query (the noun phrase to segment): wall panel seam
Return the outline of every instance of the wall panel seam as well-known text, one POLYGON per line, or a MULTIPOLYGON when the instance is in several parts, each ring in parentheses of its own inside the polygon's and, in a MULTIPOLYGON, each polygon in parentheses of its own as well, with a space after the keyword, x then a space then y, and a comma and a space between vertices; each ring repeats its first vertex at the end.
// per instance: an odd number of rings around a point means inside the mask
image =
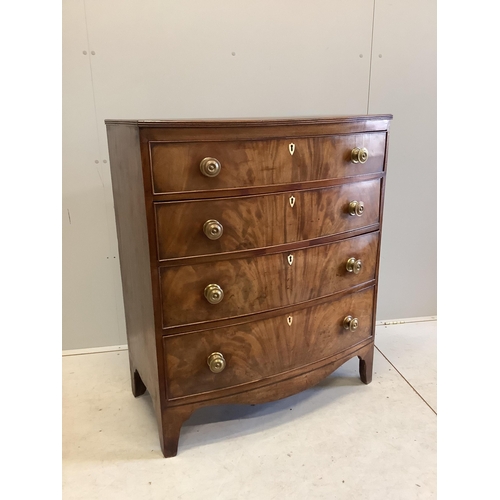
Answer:
POLYGON ((369 113, 370 98, 371 86, 372 68, 373 52, 374 32, 375 16, 376 0, 373 0, 372 21, 371 37, 370 56, 369 66, 368 85, 367 108, 366 112, 368 116, 369 113))
MULTIPOLYGON (((94 83, 94 77, 92 63, 92 47, 90 41, 87 11, 87 1, 83 0, 85 28, 89 57, 89 64, 93 106, 94 107, 95 131, 97 141, 99 158, 102 162, 103 155, 102 154, 103 146, 100 139, 99 130, 95 88, 94 83)), ((107 196, 106 187, 104 182, 98 165, 96 163, 95 167, 101 183, 102 189, 102 194, 104 206, 104 212, 106 215, 107 241, 107 253, 110 258, 113 254, 112 250, 111 239, 112 229, 110 226, 110 218, 115 214, 110 214, 107 201, 107 196)), ((121 298, 122 289, 116 284, 118 280, 114 280, 115 282, 114 290, 115 318, 115 338, 117 343, 122 341, 120 333, 120 308, 118 302, 121 298)), ((111 265, 114 259, 109 258, 109 263, 111 265)), ((110 266, 110 277, 113 273, 113 270, 110 266)), ((110 204, 113 206, 113 199, 110 204)))

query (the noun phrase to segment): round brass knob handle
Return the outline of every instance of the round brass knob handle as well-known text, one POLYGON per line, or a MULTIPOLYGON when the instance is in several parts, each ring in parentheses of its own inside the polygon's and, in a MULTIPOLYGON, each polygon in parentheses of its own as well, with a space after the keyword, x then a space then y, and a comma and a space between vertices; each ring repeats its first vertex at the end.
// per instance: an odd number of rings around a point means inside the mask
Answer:
POLYGON ((209 219, 204 223, 203 230, 206 236, 211 240, 217 240, 222 236, 223 232, 223 227, 221 223, 213 219, 209 219))
POLYGON ((363 147, 364 148, 356 148, 352 149, 351 154, 351 161, 356 164, 359 163, 364 164, 367 160, 369 155, 367 149, 363 147))
POLYGON ((226 366, 226 362, 223 355, 219 352, 214 352, 209 355, 207 359, 207 363, 210 369, 213 373, 218 373, 222 372, 225 368, 226 366))
POLYGON ((349 330, 353 332, 354 331, 358 328, 359 324, 358 318, 353 317, 349 315, 345 317, 343 321, 343 325, 344 329, 349 330))
POLYGON ((210 284, 205 287, 204 291, 204 295, 208 302, 212 304, 218 304, 223 299, 224 295, 224 293, 222 289, 219 285, 215 284, 210 284))
POLYGON ((356 257, 352 257, 350 258, 349 258, 346 264, 346 268, 348 272, 351 272, 358 275, 362 268, 362 261, 359 259, 354 258, 356 257))
POLYGON ((209 157, 205 157, 200 163, 200 170, 202 174, 208 177, 215 177, 220 173, 221 169, 221 163, 215 158, 209 157))
POLYGON ((355 215, 358 216, 362 216, 364 212, 364 203, 361 201, 352 201, 349 203, 348 210, 349 214, 353 216, 355 215))

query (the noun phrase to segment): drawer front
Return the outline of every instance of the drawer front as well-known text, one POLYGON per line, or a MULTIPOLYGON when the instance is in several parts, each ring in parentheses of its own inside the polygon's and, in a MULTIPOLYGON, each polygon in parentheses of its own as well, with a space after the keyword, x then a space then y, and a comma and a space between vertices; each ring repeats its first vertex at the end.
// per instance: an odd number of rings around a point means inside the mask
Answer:
POLYGON ((205 141, 185 143, 150 142, 150 159, 154 194, 240 188, 337 178, 362 174, 382 172, 385 152, 386 132, 318 137, 252 141, 205 141), (200 162, 205 158, 215 158, 220 164, 220 171, 215 177, 208 177, 200 171, 200 162), (352 163, 351 151, 355 148, 367 148, 369 158, 363 163, 352 163))
POLYGON ((214 254, 265 247, 327 236, 369 226, 379 222, 380 195, 381 183, 380 178, 370 181, 358 182, 321 189, 255 196, 184 202, 165 202, 155 203, 158 256, 159 260, 190 256, 214 254), (205 223, 211 220, 217 221, 222 227, 222 233, 218 239, 210 239, 204 232, 205 223), (348 209, 350 201, 363 201, 365 210, 361 216, 350 215, 348 209))
MULTIPOLYGON (((235 259, 201 264, 162 268, 160 274, 163 317, 163 327, 168 327, 234 317, 273 309, 322 297, 374 279, 379 241, 379 232, 374 232, 334 243, 295 251, 251 258, 235 259), (217 303, 210 303, 210 287, 205 297, 205 288, 212 284, 221 287, 224 297, 217 303), (350 271, 346 268, 349 258, 352 265, 350 271), (360 270, 355 267, 359 260, 361 264, 360 270)), ((221 292, 213 286, 216 294, 221 292)))
POLYGON ((169 399, 209 392, 253 382, 298 368, 329 357, 369 338, 372 334, 372 325, 374 290, 370 289, 349 295, 337 301, 304 309, 269 319, 196 333, 164 337, 165 365, 169 399), (218 373, 212 373, 206 360, 213 353, 221 353, 226 363, 225 369, 218 373), (349 315, 358 319, 358 327, 353 331, 344 329, 344 319, 349 315))

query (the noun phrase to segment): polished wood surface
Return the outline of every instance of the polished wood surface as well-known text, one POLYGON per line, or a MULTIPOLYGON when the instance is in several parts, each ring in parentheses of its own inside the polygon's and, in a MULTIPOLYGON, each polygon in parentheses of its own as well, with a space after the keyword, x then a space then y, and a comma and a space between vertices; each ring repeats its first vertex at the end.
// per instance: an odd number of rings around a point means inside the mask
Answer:
POLYGON ((324 189, 300 191, 265 195, 201 201, 155 203, 157 231, 158 255, 159 260, 163 260, 194 255, 206 255, 253 249, 306 240, 332 235, 377 224, 379 219, 380 179, 351 183, 324 189), (217 240, 209 240, 203 232, 203 226, 207 219, 214 219, 220 222, 224 228, 222 236, 217 240), (347 210, 349 201, 364 201, 365 211, 362 216, 350 216, 347 210), (293 207, 290 201, 292 196, 294 201, 293 207))
POLYGON ((139 150, 139 130, 126 125, 116 124, 108 127, 107 132, 114 203, 126 324, 133 392, 136 396, 144 392, 143 386, 149 389, 158 418, 161 410, 160 387, 164 383, 158 376, 158 365, 152 294, 152 281, 150 273, 150 251, 149 247, 141 162, 139 150))
POLYGON ((246 120, 188 121, 127 121, 115 120, 111 122, 127 123, 131 126, 139 127, 141 131, 141 141, 145 143, 156 142, 184 142, 207 141, 250 140, 264 140, 278 138, 294 138, 372 132, 387 132, 392 115, 371 115, 363 117, 329 117, 270 120, 264 119, 246 120))
POLYGON ((238 388, 232 390, 223 390, 196 397, 189 397, 190 403, 186 403, 186 398, 170 401, 163 411, 164 428, 167 429, 166 436, 160 435, 162 451, 165 457, 174 457, 177 453, 179 437, 182 424, 195 410, 204 406, 230 404, 261 404, 285 398, 307 389, 317 384, 347 361, 355 356, 359 358, 360 372, 360 379, 363 367, 372 366, 374 342, 370 339, 342 352, 308 366, 306 370, 301 370, 289 372, 284 375, 273 377, 258 384, 252 384, 243 391, 235 392, 238 388))
POLYGON ((154 142, 150 143, 150 149, 154 194, 173 192, 207 190, 252 186, 260 186, 345 177, 382 171, 384 159, 385 132, 320 137, 266 140, 256 141, 221 141, 184 143, 154 142), (221 164, 221 172, 215 177, 206 177, 200 171, 200 162, 206 157, 216 158, 221 164), (370 153, 365 164, 351 162, 351 150, 357 147, 366 147, 370 153), (289 152, 293 144, 293 155, 289 152))
POLYGON ((372 334, 371 322, 372 318, 373 288, 346 296, 340 300, 298 311, 292 314, 283 313, 271 319, 203 332, 186 335, 164 337, 164 350, 166 354, 166 373, 169 399, 212 391, 253 382, 325 359, 369 338, 372 334), (228 364, 221 373, 212 373, 207 364, 207 357, 213 352, 221 352, 228 364), (344 330, 343 321, 348 314, 359 318, 359 327, 354 331, 344 330), (290 326, 287 321, 288 316, 292 318, 290 326))
POLYGON ((252 320, 257 320, 271 318, 275 316, 284 310, 291 312, 323 303, 338 299, 349 293, 360 291, 365 288, 376 285, 376 279, 357 285, 348 288, 310 301, 301 302, 273 309, 266 310, 246 315, 225 318, 191 324, 183 324, 162 329, 163 336, 177 335, 182 333, 187 334, 198 331, 228 326, 235 324, 245 323, 252 320))
POLYGON ((375 277, 376 258, 379 242, 378 231, 331 244, 296 251, 251 258, 226 260, 196 265, 187 265, 163 268, 160 272, 160 277, 164 327, 201 322, 249 314, 315 299, 371 280, 375 277), (205 286, 211 283, 217 284, 224 290, 224 297, 220 303, 212 304, 207 301, 203 293, 205 286), (346 262, 351 257, 362 260, 362 268, 358 275, 347 271, 346 262))
MULTIPOLYGON (((126 124, 144 129, 153 128, 176 130, 189 129, 187 130, 210 128, 208 129, 231 128, 239 130, 255 127, 267 128, 272 130, 267 135, 273 135, 272 129, 283 127, 292 128, 296 135, 300 135, 302 126, 307 126, 306 131, 312 132, 315 125, 328 126, 331 132, 342 133, 363 130, 387 130, 389 121, 394 117, 390 114, 371 114, 369 115, 355 115, 347 116, 343 115, 319 116, 274 117, 238 118, 233 118, 213 120, 208 119, 194 120, 131 119, 105 119, 105 125, 120 124, 126 124)), ((161 131, 164 138, 166 132, 161 131)))
POLYGON ((161 339, 156 335, 158 320, 155 316, 155 301, 154 292, 155 274, 150 272, 155 247, 151 243, 152 234, 150 230, 151 213, 151 204, 146 203, 147 195, 144 189, 143 166, 140 149, 140 134, 138 128, 125 124, 112 124, 107 126, 107 134, 117 235, 129 357, 132 392, 136 398, 147 391, 151 396, 162 447, 164 450, 164 423, 163 410, 165 385, 163 374, 163 359, 157 354, 162 352, 161 339))
POLYGON ((382 206, 384 195, 390 115, 371 116, 205 121, 167 121, 107 120, 107 128, 129 348, 132 391, 136 397, 147 392, 152 395, 163 454, 167 457, 176 455, 181 425, 195 409, 211 404, 260 403, 282 398, 313 386, 347 360, 358 355, 361 381, 369 384, 372 374, 382 206), (200 172, 198 154, 219 157, 223 167, 218 177, 206 178, 200 172), (218 304, 209 304, 202 294, 206 279, 225 287, 225 298, 218 304), (218 219, 225 227, 219 240, 209 240, 202 232, 206 219, 218 219), (228 366, 220 374, 211 373, 206 358, 215 351, 223 353, 228 366), (364 165, 349 162, 352 147, 367 147, 370 157, 364 165), (362 258, 363 268, 359 275, 343 272, 348 257, 362 258), (366 209, 360 218, 346 213, 349 201, 363 201, 366 209), (341 322, 348 313, 359 318, 360 326, 353 331, 345 330, 341 322), (289 144, 295 143, 294 155, 290 155, 289 144))

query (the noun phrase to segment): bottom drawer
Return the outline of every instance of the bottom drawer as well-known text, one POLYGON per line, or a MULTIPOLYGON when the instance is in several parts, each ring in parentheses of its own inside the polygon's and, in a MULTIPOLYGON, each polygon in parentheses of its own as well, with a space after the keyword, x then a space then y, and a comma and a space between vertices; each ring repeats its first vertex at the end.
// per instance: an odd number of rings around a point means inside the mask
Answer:
POLYGON ((163 338, 167 384, 167 396, 169 400, 219 390, 253 382, 301 367, 331 356, 369 338, 372 334, 374 287, 347 295, 338 300, 283 314, 267 319, 195 333, 167 336, 163 338), (357 326, 351 321, 351 329, 344 328, 344 320, 348 315, 357 318, 357 326), (212 353, 220 353, 223 359, 216 354, 212 357, 212 369, 217 370, 225 363, 225 367, 218 373, 212 372, 207 361, 212 353))

